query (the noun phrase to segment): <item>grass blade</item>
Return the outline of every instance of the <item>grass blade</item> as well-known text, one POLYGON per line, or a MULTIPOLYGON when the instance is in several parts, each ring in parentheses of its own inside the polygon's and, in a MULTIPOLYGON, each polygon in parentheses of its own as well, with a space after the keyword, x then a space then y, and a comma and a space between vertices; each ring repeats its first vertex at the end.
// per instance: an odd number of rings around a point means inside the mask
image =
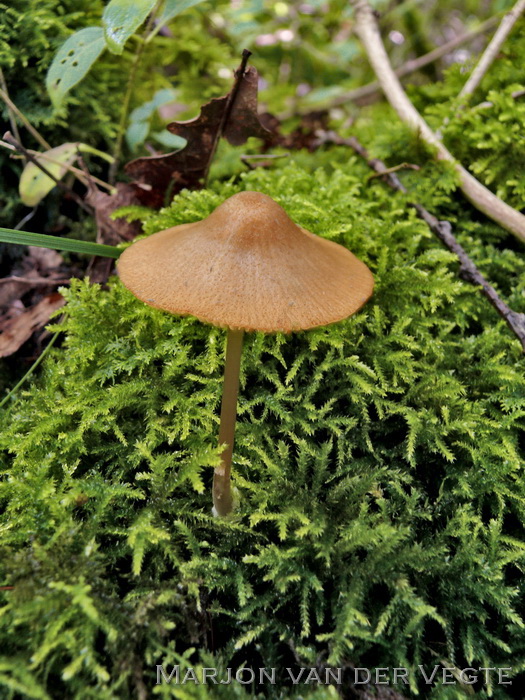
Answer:
POLYGON ((116 258, 120 256, 122 249, 113 246, 100 244, 91 242, 65 238, 30 232, 19 231, 0 227, 0 242, 12 244, 28 245, 96 256, 116 258))

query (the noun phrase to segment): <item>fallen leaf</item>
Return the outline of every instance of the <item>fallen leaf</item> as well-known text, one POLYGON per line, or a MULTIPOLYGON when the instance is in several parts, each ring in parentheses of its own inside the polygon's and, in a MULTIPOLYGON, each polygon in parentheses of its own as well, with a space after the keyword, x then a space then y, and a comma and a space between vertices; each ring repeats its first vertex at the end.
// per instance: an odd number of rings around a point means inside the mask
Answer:
POLYGON ((136 221, 128 222, 125 218, 111 219, 112 212, 121 207, 131 205, 142 205, 149 206, 142 200, 147 199, 148 191, 132 183, 116 183, 117 192, 111 195, 101 191, 90 181, 85 201, 94 208, 97 227, 97 242, 109 245, 115 245, 123 241, 129 241, 136 237, 141 231, 141 223, 136 221))
POLYGON ((228 95, 213 99, 202 107, 199 116, 191 120, 171 123, 167 127, 170 132, 185 139, 187 143, 185 147, 178 151, 162 155, 139 158, 128 163, 125 167, 126 172, 137 181, 151 187, 149 194, 144 194, 145 205, 158 208, 164 205, 167 193, 173 195, 185 188, 198 189, 202 187, 214 152, 216 142, 220 135, 224 136, 232 145, 241 145, 250 137, 269 138, 269 132, 261 123, 257 114, 257 98, 258 76, 255 67, 249 67, 228 95), (223 125, 224 115, 229 103, 231 111, 223 125))
POLYGON ((15 318, 9 320, 0 328, 3 332, 0 335, 0 357, 6 357, 16 352, 31 336, 35 331, 41 329, 49 321, 51 314, 65 304, 65 299, 58 293, 53 293, 43 298, 39 303, 20 314, 15 318))
POLYGON ((64 277, 69 275, 57 269, 63 264, 63 258, 58 252, 51 249, 45 249, 34 246, 28 246, 28 252, 11 272, 11 277, 0 279, 0 311, 9 309, 15 300, 19 300, 33 289, 41 289, 47 285, 51 287, 64 281, 64 277))
POLYGON ((88 145, 78 142, 60 144, 61 145, 34 156, 37 161, 56 179, 50 177, 33 162, 28 161, 22 172, 19 183, 19 193, 22 201, 26 206, 34 207, 57 185, 56 180, 62 179, 77 156, 77 152, 87 152, 108 158, 104 154, 88 145))
POLYGON ((298 127, 288 134, 284 134, 280 133, 280 129, 281 123, 275 116, 268 113, 262 114, 260 118, 262 123, 266 126, 268 130, 265 140, 265 148, 271 148, 277 146, 291 150, 295 150, 306 149, 311 152, 317 150, 322 144, 319 134, 320 131, 326 131, 328 127, 329 115, 327 111, 323 110, 311 112, 302 116, 301 121, 298 127))

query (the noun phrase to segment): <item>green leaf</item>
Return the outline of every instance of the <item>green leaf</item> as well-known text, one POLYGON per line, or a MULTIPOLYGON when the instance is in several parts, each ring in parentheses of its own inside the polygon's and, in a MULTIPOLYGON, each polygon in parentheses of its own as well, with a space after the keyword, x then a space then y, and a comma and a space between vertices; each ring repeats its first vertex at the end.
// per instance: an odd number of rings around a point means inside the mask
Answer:
POLYGON ((166 23, 187 9, 202 3, 205 0, 167 0, 161 13, 158 19, 158 23, 159 27, 166 23))
POLYGON ((137 147, 144 142, 148 134, 150 126, 148 121, 140 121, 138 122, 132 122, 126 130, 126 140, 131 151, 136 151, 137 147))
POLYGON ((55 108, 59 107, 64 97, 69 90, 82 80, 104 49, 105 45, 103 29, 99 27, 89 27, 82 29, 70 36, 58 51, 49 69, 46 79, 46 86, 48 93, 55 108))
MULTIPOLYGON (((28 162, 22 172, 19 184, 19 193, 23 203, 31 207, 35 206, 55 187, 56 183, 52 178, 47 175, 33 162, 28 162)), ((59 180, 62 178, 67 171, 67 166, 73 162, 78 148, 81 145, 77 143, 66 143, 45 152, 40 156, 34 156, 47 170, 59 180)))
MULTIPOLYGON (((78 151, 92 153, 111 161, 112 158, 86 144, 76 143, 65 143, 34 157, 59 181, 67 171, 67 166, 72 163, 78 151)), ((47 175, 34 163, 28 162, 24 168, 19 183, 19 191, 22 202, 31 207, 35 206, 56 186, 56 181, 47 175)))
POLYGON ((111 0, 105 9, 102 18, 106 43, 110 51, 116 54, 121 54, 125 43, 130 37, 146 19, 156 5, 156 0, 111 0))
POLYGON ((166 147, 172 150, 180 150, 185 147, 186 143, 187 143, 186 139, 171 133, 166 129, 152 133, 151 135, 157 142, 166 147))
POLYGON ((93 243, 86 241, 57 237, 38 233, 19 231, 0 227, 0 242, 12 244, 37 246, 52 249, 106 257, 118 258, 123 250, 114 246, 93 243))

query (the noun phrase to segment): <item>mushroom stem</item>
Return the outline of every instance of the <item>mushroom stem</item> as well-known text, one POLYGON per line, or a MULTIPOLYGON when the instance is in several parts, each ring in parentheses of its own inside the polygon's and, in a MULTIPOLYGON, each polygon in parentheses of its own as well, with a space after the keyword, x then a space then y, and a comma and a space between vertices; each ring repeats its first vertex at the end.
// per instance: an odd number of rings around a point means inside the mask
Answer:
POLYGON ((232 499, 230 477, 234 440, 240 367, 244 330, 228 329, 223 390, 219 435, 219 444, 227 444, 221 456, 221 464, 215 469, 213 484, 213 502, 216 513, 220 516, 224 516, 232 511, 232 499))

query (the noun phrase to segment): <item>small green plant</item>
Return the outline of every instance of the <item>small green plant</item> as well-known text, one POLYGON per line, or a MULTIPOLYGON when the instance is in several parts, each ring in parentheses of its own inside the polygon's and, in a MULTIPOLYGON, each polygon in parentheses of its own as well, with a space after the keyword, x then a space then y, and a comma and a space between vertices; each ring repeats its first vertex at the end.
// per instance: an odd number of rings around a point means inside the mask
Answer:
POLYGON ((46 81, 46 86, 54 105, 58 108, 69 90, 81 81, 105 49, 115 54, 122 54, 125 44, 149 17, 149 27, 143 40, 144 44, 149 43, 164 25, 185 10, 202 2, 203 0, 132 0, 110 0, 104 10, 102 17, 102 26, 85 27, 71 35, 59 49, 49 68, 46 81))

